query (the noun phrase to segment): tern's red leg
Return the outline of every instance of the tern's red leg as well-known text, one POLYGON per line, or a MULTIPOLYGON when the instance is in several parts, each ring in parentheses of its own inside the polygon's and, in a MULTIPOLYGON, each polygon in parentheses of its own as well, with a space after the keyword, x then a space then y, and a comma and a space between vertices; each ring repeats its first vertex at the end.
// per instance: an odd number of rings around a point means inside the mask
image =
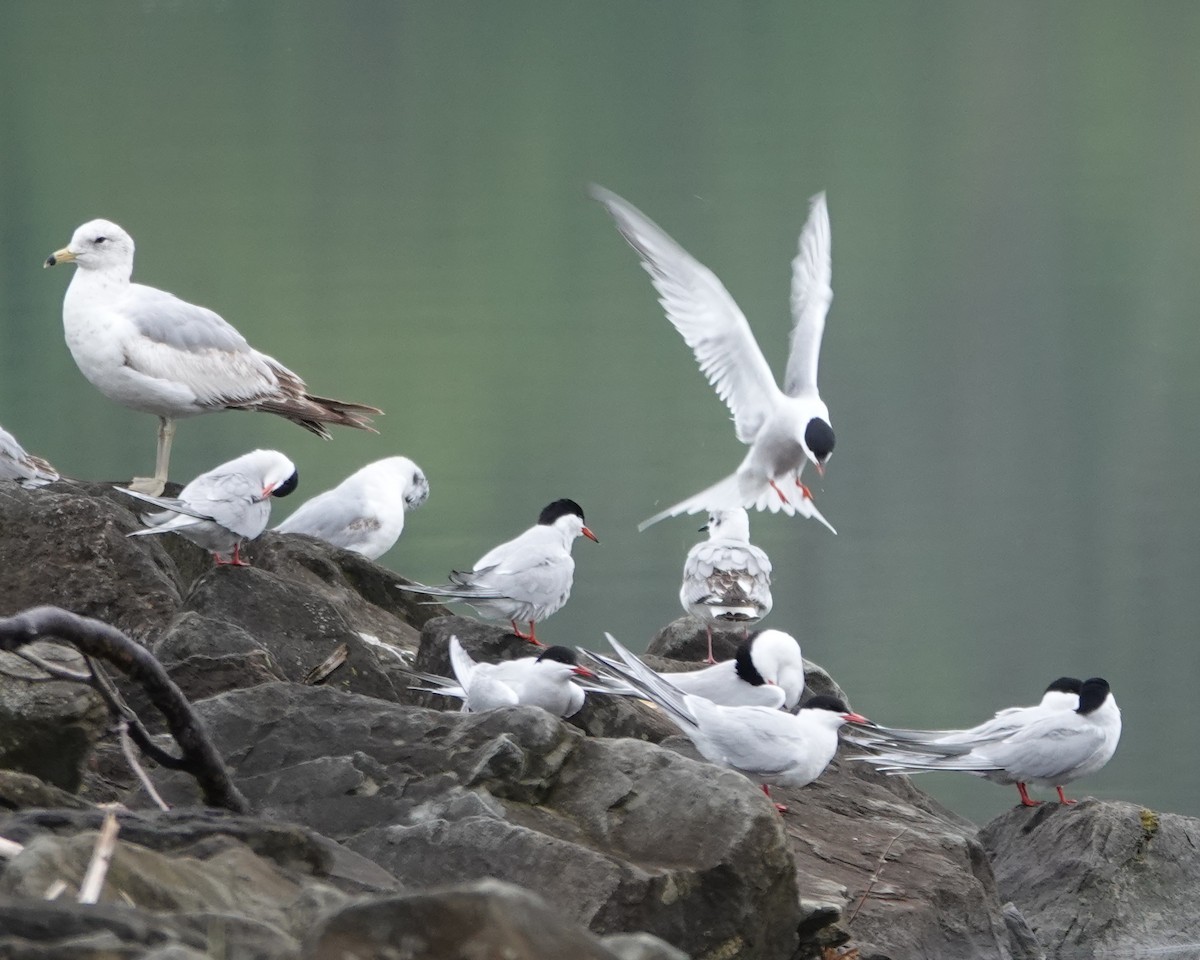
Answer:
POLYGON ((811 501, 813 498, 811 492, 807 486, 802 482, 798 476, 795 479, 795 484, 801 491, 803 497, 811 501))
MULTIPOLYGON (((772 802, 778 813, 782 814, 787 812, 788 808, 785 804, 781 804, 772 800, 772 802)), ((768 799, 772 799, 770 793, 768 784, 762 784, 761 787, 768 799)))
POLYGON ((707 639, 708 643, 707 650, 708 648, 707 661, 710 665, 716 663, 713 653, 712 642, 712 634, 711 625, 706 624, 707 639))
POLYGON ((1021 798, 1021 804, 1024 806, 1035 806, 1040 805, 1041 801, 1032 800, 1028 795, 1025 783, 1019 782, 1015 785, 1017 785, 1021 798))
POLYGON ((769 484, 775 491, 784 505, 790 502, 783 492, 777 485, 774 480, 769 480, 769 484))
POLYGON ((1057 786, 1056 789, 1061 803, 1070 805, 1077 803, 1077 801, 1069 799, 1064 795, 1063 790, 1061 786, 1057 786))
POLYGON ((520 639, 526 640, 537 646, 544 646, 535 636, 535 621, 529 621, 529 634, 524 633, 518 628, 515 620, 510 621, 512 626, 514 635, 520 639))

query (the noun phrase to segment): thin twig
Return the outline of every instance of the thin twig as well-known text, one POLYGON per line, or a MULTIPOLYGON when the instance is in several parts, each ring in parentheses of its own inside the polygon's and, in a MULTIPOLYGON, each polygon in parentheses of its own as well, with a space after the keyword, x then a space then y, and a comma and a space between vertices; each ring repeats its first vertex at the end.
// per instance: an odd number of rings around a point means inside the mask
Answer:
POLYGON ((121 748, 127 762, 135 773, 150 797, 162 811, 167 811, 171 808, 161 797, 148 775, 139 763, 133 751, 133 746, 129 736, 129 723, 122 717, 118 722, 117 727, 121 748))
MULTIPOLYGON (((90 683, 90 674, 71 670, 51 663, 28 650, 14 650, 13 654, 48 674, 51 679, 90 683)), ((42 678, 23 678, 29 680, 36 680, 42 678)))
POLYGON ((95 904, 99 899, 114 851, 116 847, 119 825, 115 813, 112 809, 108 809, 97 837, 92 856, 80 886, 77 901, 82 904, 95 904))
POLYGON ((307 685, 318 685, 324 682, 327 678, 344 664, 349 656, 347 643, 342 643, 321 663, 309 671, 301 682, 307 685))
POLYGON ((880 856, 875 870, 858 904, 846 922, 847 926, 851 925, 864 905, 873 887, 878 880, 880 876, 888 854, 893 846, 907 831, 907 825, 894 837, 885 848, 880 856))
POLYGON ((5 860, 14 858, 24 850, 24 846, 17 842, 0 837, 0 858, 5 860))
POLYGON ((67 889, 68 885, 63 879, 57 879, 47 888, 43 896, 44 900, 55 900, 67 889))
POLYGON ((186 758, 177 757, 159 747, 145 728, 137 714, 129 706, 101 663, 94 657, 86 656, 85 659, 91 672, 92 685, 105 701, 111 713, 127 722, 130 735, 135 744, 148 756, 162 767, 175 770, 189 770, 186 758))

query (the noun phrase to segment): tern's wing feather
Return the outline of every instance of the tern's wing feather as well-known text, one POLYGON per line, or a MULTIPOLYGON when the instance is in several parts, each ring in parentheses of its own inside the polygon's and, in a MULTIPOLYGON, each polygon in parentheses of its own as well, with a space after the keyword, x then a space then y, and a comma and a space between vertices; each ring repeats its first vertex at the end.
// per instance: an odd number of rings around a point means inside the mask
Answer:
POLYGON ((738 440, 751 443, 778 397, 779 391, 770 370, 742 312, 716 276, 695 259, 643 213, 616 194, 594 185, 591 194, 608 209, 625 239, 637 251, 658 292, 666 315, 692 349, 700 368, 733 415, 738 440))
POLYGON ((1050 779, 1077 766, 1090 756, 1104 740, 1103 732, 1093 725, 1079 722, 1078 714, 1071 714, 1064 717, 1049 717, 1000 742, 981 747, 974 752, 986 758, 1005 770, 1018 771, 1024 779, 1050 779))
POLYGON ((812 499, 802 496, 798 490, 786 503, 780 499, 776 491, 764 483, 760 491, 748 497, 742 494, 737 474, 733 474, 695 495, 663 510, 638 524, 638 532, 642 531, 668 517, 717 510, 727 510, 741 507, 750 510, 781 512, 789 516, 798 515, 817 520, 833 533, 838 533, 821 513, 812 499))
POLYGON ((831 234, 825 194, 820 193, 812 198, 809 217, 801 233, 798 253, 793 262, 791 301, 793 320, 790 349, 784 381, 784 392, 790 396, 817 393, 817 376, 820 347, 826 318, 832 299, 830 238, 831 234))
POLYGON ((117 491, 129 496, 173 513, 180 514, 202 520, 213 520, 211 516, 198 510, 182 500, 177 498, 157 497, 135 491, 122 487, 113 487, 117 491))
POLYGON ((449 641, 449 656, 452 670, 456 679, 463 690, 469 692, 473 673, 476 663, 465 650, 456 636, 452 635, 449 641))
POLYGON ((622 660, 615 660, 583 648, 579 648, 580 653, 603 668, 609 676, 615 676, 623 680, 664 709, 685 732, 694 731, 696 727, 694 718, 687 704, 688 697, 649 668, 606 632, 606 637, 622 660))

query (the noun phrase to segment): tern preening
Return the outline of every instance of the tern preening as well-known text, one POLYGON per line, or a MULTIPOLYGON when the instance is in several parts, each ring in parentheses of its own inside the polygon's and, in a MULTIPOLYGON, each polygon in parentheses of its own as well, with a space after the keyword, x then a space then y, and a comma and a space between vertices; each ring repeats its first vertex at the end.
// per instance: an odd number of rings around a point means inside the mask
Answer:
POLYGON ((298 485, 298 474, 292 462, 278 451, 256 450, 199 475, 182 489, 177 498, 158 497, 119 487, 120 492, 160 508, 160 512, 143 515, 142 519, 150 529, 135 531, 128 536, 176 533, 211 552, 217 564, 246 565, 239 555, 242 541, 256 539, 266 528, 269 518, 271 498, 288 496, 298 485))
MULTIPOLYGON (((804 663, 799 644, 790 634, 776 630, 764 630, 751 635, 739 645, 733 658, 696 670, 657 672, 658 676, 682 693, 698 696, 723 706, 759 706, 792 711, 798 703, 805 686, 804 663)), ((595 692, 639 697, 643 695, 638 688, 628 685, 620 686, 609 682, 595 692)))
POLYGON ((404 528, 406 512, 420 507, 428 498, 429 486, 425 474, 407 457, 391 457, 364 466, 332 489, 321 493, 304 503, 289 517, 275 528, 276 532, 306 534, 374 560, 388 551, 398 540, 404 528))
POLYGON ((154 477, 136 478, 130 488, 153 495, 161 494, 167 478, 176 419, 226 410, 248 410, 275 413, 328 440, 327 423, 371 430, 370 415, 382 412, 373 407, 310 395, 304 380, 276 360, 252 348, 235 328, 209 309, 183 301, 170 293, 130 281, 134 256, 134 239, 117 224, 99 218, 77 228, 68 246, 48 256, 45 266, 74 262, 78 268, 69 285, 62 306, 66 342, 80 371, 102 394, 127 407, 156 415, 160 421, 154 477))
POLYGON ((549 504, 541 511, 537 523, 512 540, 502 543, 482 556, 469 571, 453 571, 447 584, 434 586, 404 585, 399 589, 469 604, 484 617, 510 621, 515 635, 536 644, 535 626, 561 608, 569 598, 573 582, 574 563, 571 553, 572 542, 581 535, 599 543, 598 539, 586 525, 582 508, 572 499, 560 499, 549 504), (517 622, 529 624, 529 634, 520 632, 517 622))
POLYGON ((59 475, 52 465, 44 459, 28 454, 12 434, 0 427, 0 481, 11 480, 26 488, 34 488, 46 485, 60 479, 59 475))
POLYGON ((796 714, 761 706, 720 706, 702 697, 683 693, 645 664, 610 635, 605 635, 621 660, 614 660, 591 651, 581 651, 608 672, 627 682, 665 711, 708 761, 734 769, 761 784, 769 796, 768 784, 800 788, 820 777, 837 751, 839 727, 848 722, 868 722, 834 696, 818 696, 805 703, 796 714))
POLYGON ((708 641, 708 663, 715 663, 712 647, 712 625, 716 623, 749 625, 765 617, 773 607, 770 587, 771 563, 765 552, 749 542, 749 517, 743 508, 725 511, 713 511, 701 532, 708 531, 709 539, 692 546, 685 560, 679 600, 685 611, 704 623, 708 641))
POLYGON ((814 196, 792 265, 791 307, 794 320, 783 388, 779 388, 742 312, 718 278, 633 205, 604 188, 592 186, 592 195, 609 210, 623 236, 640 256, 669 319, 692 349, 700 368, 732 414, 738 439, 751 448, 736 472, 713 486, 641 522, 639 531, 669 516, 738 507, 814 517, 836 533, 817 509, 800 475, 809 461, 822 474, 836 443, 828 409, 819 393, 817 383, 819 353, 826 316, 832 300, 829 217, 824 193, 814 196))
MULTIPOLYGON (((1064 795, 1063 786, 1099 770, 1111 759, 1121 736, 1121 715, 1107 681, 1097 677, 1082 682, 1076 707, 1063 709, 1060 703, 1045 711, 1041 706, 1025 709, 1014 731, 984 741, 912 742, 894 745, 876 756, 861 758, 892 774, 937 771, 960 771, 982 776, 1000 783, 1017 784, 1022 806, 1038 805, 1027 794, 1028 783, 1055 787, 1061 803, 1074 803, 1064 795)), ((1013 715, 1000 715, 993 721, 1013 722, 1013 715)))
POLYGON ((454 680, 432 674, 414 673, 415 677, 433 686, 413 688, 463 700, 462 712, 480 712, 505 706, 522 705, 538 706, 560 717, 571 717, 583 707, 586 691, 572 681, 574 677, 593 677, 592 671, 579 665, 574 651, 562 646, 548 646, 537 656, 493 663, 476 663, 464 649, 456 636, 450 636, 449 653, 454 680))

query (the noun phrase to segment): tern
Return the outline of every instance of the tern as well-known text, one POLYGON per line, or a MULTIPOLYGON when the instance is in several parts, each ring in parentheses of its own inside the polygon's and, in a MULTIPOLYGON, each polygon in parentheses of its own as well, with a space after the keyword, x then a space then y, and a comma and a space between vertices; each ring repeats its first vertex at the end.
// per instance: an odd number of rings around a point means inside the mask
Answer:
POLYGON ((134 240, 124 229, 108 220, 96 219, 77 228, 68 246, 47 257, 44 267, 73 262, 77 267, 62 303, 65 340, 80 371, 104 395, 128 408, 154 414, 160 419, 154 478, 135 478, 130 488, 151 495, 160 495, 168 477, 170 452, 177 419, 226 410, 252 410, 277 414, 328 440, 327 423, 372 430, 370 415, 382 412, 373 407, 311 395, 303 379, 274 359, 252 348, 238 331, 212 310, 183 301, 170 293, 130 281, 134 256, 134 240))
MULTIPOLYGON (((751 635, 738 646, 735 657, 701 669, 688 671, 657 672, 657 676, 682 693, 700 697, 722 706, 756 706, 793 711, 798 703, 805 686, 804 663, 799 644, 791 634, 776 630, 764 630, 751 635)), ((636 687, 609 683, 594 692, 641 697, 643 693, 636 687)))
POLYGON ((494 663, 476 663, 463 648, 457 636, 451 636, 449 643, 450 660, 455 680, 432 674, 414 673, 416 677, 434 686, 411 688, 462 699, 462 712, 476 712, 516 705, 538 706, 560 717, 571 717, 583 707, 586 691, 571 680, 574 676, 595 677, 591 670, 579 665, 574 651, 562 646, 548 646, 538 656, 494 663))
POLYGON ((242 541, 255 539, 265 530, 269 517, 271 498, 288 496, 298 485, 298 473, 293 463, 281 453, 268 450, 255 450, 200 475, 183 487, 177 498, 157 497, 120 487, 114 488, 126 495, 161 508, 161 512, 141 516, 150 529, 134 531, 127 536, 176 533, 211 552, 217 565, 247 565, 239 555, 242 541))
POLYGON ((755 623, 770 612, 772 605, 770 587, 771 563, 765 552, 749 543, 749 517, 743 508, 726 511, 713 511, 701 532, 708 531, 709 539, 693 546, 686 557, 679 600, 685 611, 704 623, 708 641, 708 663, 715 663, 712 647, 712 623, 755 623))
POLYGON ((619 662, 591 651, 581 651, 611 674, 624 680, 665 711, 708 761, 733 769, 760 783, 769 797, 769 784, 800 788, 818 779, 837 751, 839 728, 847 722, 868 722, 834 696, 814 696, 795 714, 760 706, 722 706, 698 696, 683 693, 644 664, 608 633, 606 637, 620 658, 619 662))
POLYGON ((794 322, 782 391, 778 386, 743 314, 718 278, 633 205, 605 188, 592 186, 592 194, 614 218, 619 231, 640 256, 668 318, 691 348, 702 371, 732 414, 737 438, 750 449, 735 473, 698 494, 672 506, 639 524, 639 531, 671 515, 740 507, 814 517, 836 533, 817 509, 800 475, 809 461, 822 475, 836 443, 828 408, 818 392, 817 377, 820 346, 826 318, 832 299, 829 217, 824 192, 813 197, 792 266, 791 305, 794 322))
POLYGON ((59 475, 52 465, 45 460, 27 453, 12 434, 0 427, 0 481, 11 480, 26 488, 34 488, 46 485, 60 479, 59 475))
POLYGON ((582 535, 597 543, 598 539, 586 525, 582 508, 573 500, 560 498, 541 510, 537 523, 515 538, 499 545, 482 556, 469 571, 452 571, 448 584, 433 586, 401 584, 400 589, 455 601, 465 601, 484 617, 510 621, 515 636, 540 646, 535 634, 535 626, 561 608, 569 598, 573 582, 574 562, 570 552, 574 540, 582 535), (518 621, 530 625, 528 634, 520 632, 518 621))
POLYGON ((306 534, 374 560, 386 553, 398 540, 404 528, 406 511, 420 507, 428 498, 429 486, 425 474, 407 457, 392 457, 366 465, 332 489, 319 494, 306 502, 276 528, 276 532, 306 534))
POLYGON ((921 753, 894 750, 863 759, 892 774, 937 771, 960 771, 986 777, 996 782, 1017 784, 1022 806, 1034 806, 1039 804, 1028 796, 1027 785, 1031 783, 1056 787, 1060 803, 1075 803, 1064 795, 1063 786, 1099 770, 1111 759, 1119 742, 1121 731, 1121 715, 1107 681, 1101 678, 1092 678, 1081 683, 1077 708, 1050 712, 1025 724, 1006 736, 973 746, 968 743, 920 744, 921 753))

